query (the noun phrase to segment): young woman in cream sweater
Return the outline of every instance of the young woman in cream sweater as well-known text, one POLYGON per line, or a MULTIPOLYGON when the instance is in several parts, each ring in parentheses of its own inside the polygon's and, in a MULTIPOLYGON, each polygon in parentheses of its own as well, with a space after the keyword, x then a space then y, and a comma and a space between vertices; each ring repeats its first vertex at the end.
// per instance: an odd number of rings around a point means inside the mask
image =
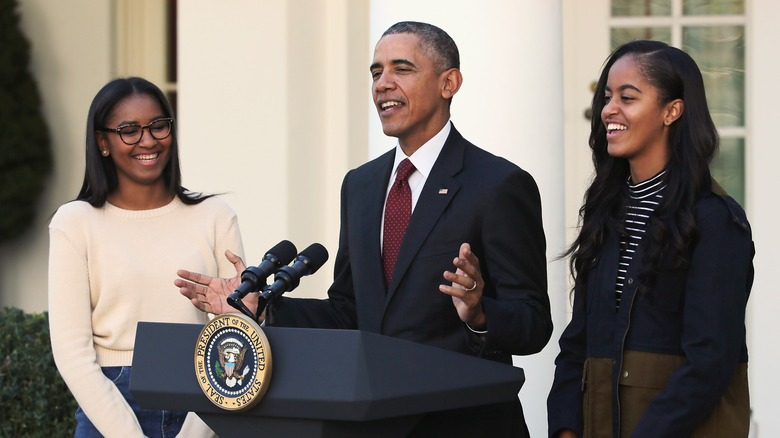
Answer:
MULTIPOLYGON (((130 394, 128 386, 138 321, 190 323, 205 323, 209 317, 181 298, 173 283, 177 270, 183 267, 216 276, 234 275, 235 269, 225 256, 227 250, 242 255, 243 249, 236 215, 228 205, 216 197, 189 192, 182 187, 174 116, 169 103, 159 88, 140 77, 112 80, 98 92, 89 109, 86 138, 86 169, 82 187, 76 199, 61 206, 50 222, 49 293, 49 313, 53 353, 58 369, 78 403, 76 437, 170 437, 178 434, 188 413, 141 409, 130 394)), ((210 432, 196 416, 187 417, 187 437, 210 432)))

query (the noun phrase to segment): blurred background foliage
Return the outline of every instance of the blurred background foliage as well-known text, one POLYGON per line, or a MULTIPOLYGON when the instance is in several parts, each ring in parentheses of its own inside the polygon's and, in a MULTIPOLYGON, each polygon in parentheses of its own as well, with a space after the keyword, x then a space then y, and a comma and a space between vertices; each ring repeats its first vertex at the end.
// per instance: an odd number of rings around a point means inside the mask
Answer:
POLYGON ((8 241, 21 234, 32 224, 38 200, 44 188, 45 181, 52 168, 52 158, 49 135, 41 110, 41 102, 36 83, 30 72, 30 45, 21 31, 17 0, 0 0, 0 243, 8 241))
POLYGON ((0 313, 0 414, 0 437, 27 437, 36 438, 72 437, 75 426, 75 414, 77 404, 61 377, 55 365, 51 350, 47 313, 37 314, 27 314, 18 309, 6 307, 0 313))

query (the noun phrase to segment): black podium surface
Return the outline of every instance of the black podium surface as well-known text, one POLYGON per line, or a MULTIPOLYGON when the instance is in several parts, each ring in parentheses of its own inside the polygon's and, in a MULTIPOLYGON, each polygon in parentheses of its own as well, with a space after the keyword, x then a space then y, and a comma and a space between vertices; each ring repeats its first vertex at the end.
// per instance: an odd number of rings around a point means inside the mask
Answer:
POLYGON ((195 347, 202 325, 140 322, 137 331, 130 390, 143 408, 194 411, 217 433, 224 436, 235 433, 262 432, 262 437, 285 436, 404 436, 425 413, 509 401, 516 397, 524 381, 523 370, 512 366, 367 332, 357 331, 268 327, 263 329, 269 341, 273 368, 268 392, 258 405, 245 412, 226 411, 212 404, 203 393, 196 379, 194 360, 195 347))

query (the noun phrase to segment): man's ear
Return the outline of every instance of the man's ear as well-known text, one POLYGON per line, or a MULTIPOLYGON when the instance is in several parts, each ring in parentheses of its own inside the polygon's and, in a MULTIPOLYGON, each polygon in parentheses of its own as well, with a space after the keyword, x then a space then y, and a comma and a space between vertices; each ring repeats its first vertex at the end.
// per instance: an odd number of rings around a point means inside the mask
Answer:
POLYGON ((666 113, 664 119, 664 123, 667 127, 676 121, 676 120, 680 118, 683 113, 684 109, 684 101, 681 99, 676 99, 666 104, 666 113))
POLYGON ((459 69, 454 68, 441 72, 442 92, 442 97, 445 99, 450 99, 456 94, 460 87, 463 81, 462 75, 459 69))

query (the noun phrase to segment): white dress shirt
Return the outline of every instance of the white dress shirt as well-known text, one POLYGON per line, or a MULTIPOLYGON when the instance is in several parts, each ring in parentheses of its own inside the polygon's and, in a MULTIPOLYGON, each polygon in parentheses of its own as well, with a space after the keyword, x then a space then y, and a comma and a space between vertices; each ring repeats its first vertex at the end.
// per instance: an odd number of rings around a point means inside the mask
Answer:
MULTIPOLYGON (((451 131, 451 123, 449 120, 439 133, 438 133, 423 145, 408 158, 401 148, 399 143, 396 144, 395 152, 395 158, 386 193, 385 200, 386 207, 387 197, 395 180, 398 167, 401 161, 407 158, 411 161, 416 170, 409 176, 408 181, 412 197, 412 212, 413 212, 422 190, 429 175, 451 131)), ((379 229, 384 230, 384 208, 383 210, 381 228, 379 229)), ((380 245, 383 245, 383 233, 380 233, 380 245)))

